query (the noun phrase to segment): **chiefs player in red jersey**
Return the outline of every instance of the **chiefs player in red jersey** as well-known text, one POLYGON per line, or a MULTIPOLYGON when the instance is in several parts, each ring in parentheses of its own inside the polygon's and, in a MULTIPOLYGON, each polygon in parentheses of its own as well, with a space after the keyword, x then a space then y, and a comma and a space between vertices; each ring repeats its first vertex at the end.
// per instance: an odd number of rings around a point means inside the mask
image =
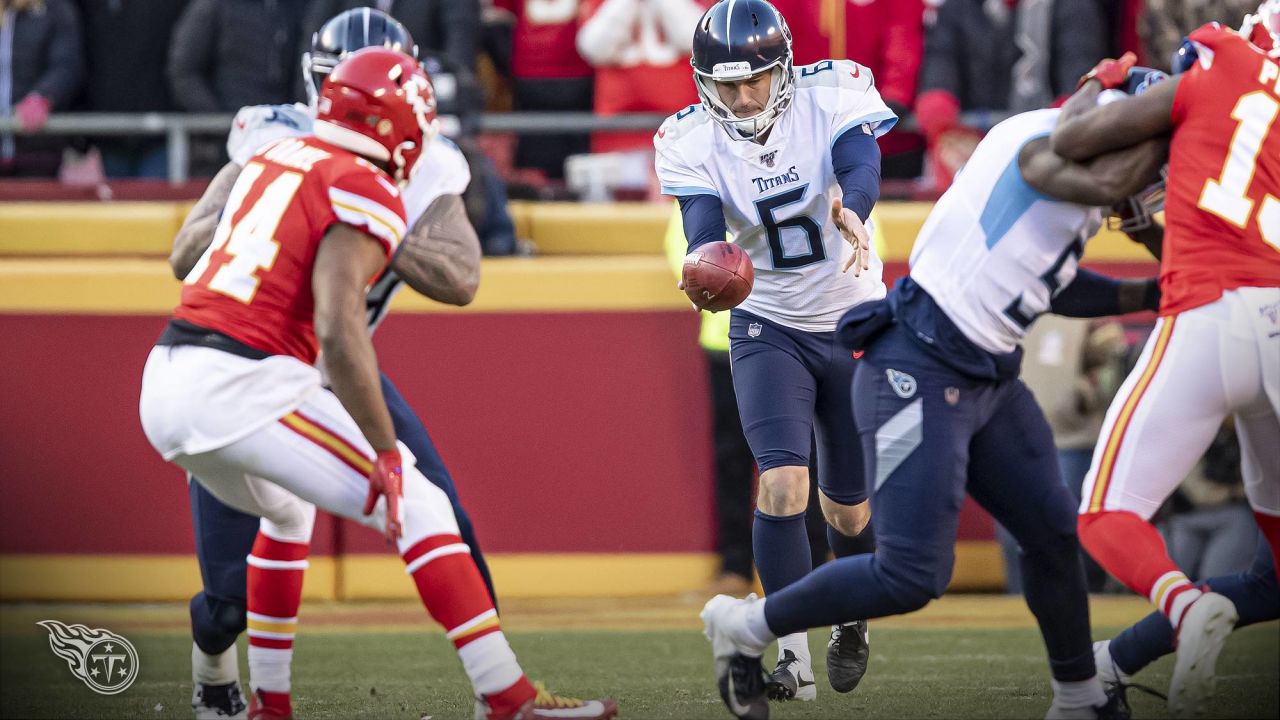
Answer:
POLYGON ((413 58, 381 47, 356 51, 337 65, 322 87, 313 136, 285 138, 263 147, 243 169, 232 190, 211 245, 186 278, 180 307, 146 362, 139 409, 145 434, 161 455, 199 478, 221 502, 263 519, 248 562, 248 623, 251 688, 250 717, 290 718, 290 661, 315 506, 373 527, 395 543, 425 605, 456 646, 485 718, 606 718, 617 713, 613 700, 580 701, 553 695, 528 681, 503 635, 492 601, 460 533, 447 496, 414 468, 412 454, 397 441, 381 391, 375 354, 368 333, 364 296, 369 283, 383 271, 406 229, 398 184, 408 180, 425 145, 435 131, 435 104, 429 82, 413 58), (315 362, 322 352, 332 390, 324 389, 315 362))
MULTIPOLYGON (((1276 555, 1280 555, 1280 66, 1280 0, 1266 0, 1247 25, 1249 36, 1211 24, 1192 32, 1184 46, 1185 72, 1132 99, 1120 100, 1059 124, 1052 137, 1053 151, 1072 160, 1084 160, 1113 149, 1171 133, 1161 273, 1162 300, 1158 322, 1138 364, 1109 409, 1084 489, 1079 521, 1080 539, 1091 554, 1129 588, 1146 595, 1168 617, 1178 639, 1178 655, 1170 690, 1170 708, 1177 714, 1198 713, 1213 690, 1213 664, 1238 615, 1229 598, 1197 588, 1173 563, 1149 518, 1201 457, 1226 415, 1233 415, 1241 447, 1246 492, 1258 523, 1276 555)), ((1105 87, 1125 82, 1126 62, 1103 62, 1072 101, 1089 102, 1105 87)))

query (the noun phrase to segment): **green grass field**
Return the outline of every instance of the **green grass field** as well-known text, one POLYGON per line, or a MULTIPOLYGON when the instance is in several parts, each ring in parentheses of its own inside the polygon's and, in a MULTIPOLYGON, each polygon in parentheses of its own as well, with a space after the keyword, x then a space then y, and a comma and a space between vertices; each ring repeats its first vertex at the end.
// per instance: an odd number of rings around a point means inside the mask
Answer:
MULTIPOLYGON (((837 696, 820 680, 818 701, 773 706, 775 718, 1041 718, 1049 704, 1048 673, 1038 633, 1019 598, 957 595, 938 602, 917 615, 873 622, 871 671, 856 693, 837 696)), ((190 717, 189 644, 183 606, 0 605, 0 717, 155 718, 190 717), (131 688, 116 697, 98 696, 71 676, 63 660, 53 655, 38 620, 48 618, 110 629, 132 640, 140 655, 141 675, 131 688)), ((502 609, 512 644, 530 674, 564 693, 591 696, 608 693, 619 699, 623 718, 729 718, 715 691, 708 645, 699 632, 697 598, 662 600, 511 601, 502 609)), ((472 706, 467 683, 449 643, 412 604, 304 605, 294 664, 295 711, 299 718, 469 718, 472 706)), ((1233 635, 1220 661, 1216 718, 1278 718, 1280 712, 1280 625, 1271 622, 1233 635)), ((1137 598, 1101 598, 1094 600, 1095 637, 1107 637, 1147 611, 1147 605, 1137 598)), ((1132 692, 1135 718, 1167 717, 1161 701, 1132 692)), ((1165 658, 1137 678, 1160 690, 1166 688, 1173 658, 1165 658)), ((816 630, 811 637, 816 649, 826 636, 816 630)), ((248 672, 242 651, 241 674, 248 672)))

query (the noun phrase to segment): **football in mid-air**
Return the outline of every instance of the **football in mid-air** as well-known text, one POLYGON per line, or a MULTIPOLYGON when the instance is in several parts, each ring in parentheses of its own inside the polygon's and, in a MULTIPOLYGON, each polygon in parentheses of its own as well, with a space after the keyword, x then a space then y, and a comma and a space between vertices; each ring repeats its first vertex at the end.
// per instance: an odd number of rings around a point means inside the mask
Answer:
POLYGON ((752 289, 754 278, 753 264, 745 251, 730 242, 719 241, 705 244, 690 253, 684 260, 682 275, 685 293, 695 305, 705 310, 716 311, 727 310, 736 306, 746 299, 752 289))

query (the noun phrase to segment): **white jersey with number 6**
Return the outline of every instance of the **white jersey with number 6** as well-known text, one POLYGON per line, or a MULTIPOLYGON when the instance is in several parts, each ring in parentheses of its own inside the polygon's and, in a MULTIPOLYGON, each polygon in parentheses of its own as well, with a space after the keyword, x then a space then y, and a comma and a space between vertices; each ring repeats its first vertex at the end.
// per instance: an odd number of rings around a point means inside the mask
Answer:
POLYGON ((1021 174, 1017 157, 1028 142, 1049 135, 1056 123, 1059 110, 1037 110, 1012 117, 993 128, 984 138, 949 189, 932 208, 910 255, 910 276, 925 289, 969 340, 986 351, 999 354, 1012 352, 1021 341, 1034 318, 1048 310, 1051 298, 1074 279, 1085 242, 1096 233, 1102 222, 1101 209, 1052 199, 1029 186, 1021 174))
POLYGON ((720 198, 731 240, 745 249, 754 266, 756 283, 741 309, 792 328, 812 332, 832 331, 841 315, 856 303, 883 297, 882 262, 873 252, 870 269, 857 276, 839 271, 842 261, 853 251, 830 219, 831 200, 842 196, 830 152, 835 141, 848 130, 879 136, 888 131, 898 119, 880 98, 868 69, 848 60, 828 60, 797 68, 792 101, 776 122, 763 145, 733 138, 697 104, 668 117, 655 135, 656 169, 663 193, 674 196, 713 195, 720 198))

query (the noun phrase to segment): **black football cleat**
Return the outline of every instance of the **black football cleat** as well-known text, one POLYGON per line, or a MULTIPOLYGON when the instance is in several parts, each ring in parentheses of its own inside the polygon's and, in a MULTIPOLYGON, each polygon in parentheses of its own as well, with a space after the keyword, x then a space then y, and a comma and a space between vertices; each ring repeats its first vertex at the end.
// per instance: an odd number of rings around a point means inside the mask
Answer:
POLYGON ((766 688, 769 699, 783 701, 796 699, 803 700, 816 700, 816 685, 814 681, 811 668, 806 666, 791 650, 784 650, 773 673, 769 675, 766 688))
POLYGON ((833 689, 841 693, 851 692, 856 688, 867 671, 869 659, 869 650, 868 629, 866 621, 855 621, 833 627, 827 649, 827 666, 828 678, 833 689))
POLYGON ((734 716, 746 720, 767 720, 769 716, 764 669, 759 658, 736 653, 729 659, 726 670, 718 679, 718 686, 722 700, 734 716))

